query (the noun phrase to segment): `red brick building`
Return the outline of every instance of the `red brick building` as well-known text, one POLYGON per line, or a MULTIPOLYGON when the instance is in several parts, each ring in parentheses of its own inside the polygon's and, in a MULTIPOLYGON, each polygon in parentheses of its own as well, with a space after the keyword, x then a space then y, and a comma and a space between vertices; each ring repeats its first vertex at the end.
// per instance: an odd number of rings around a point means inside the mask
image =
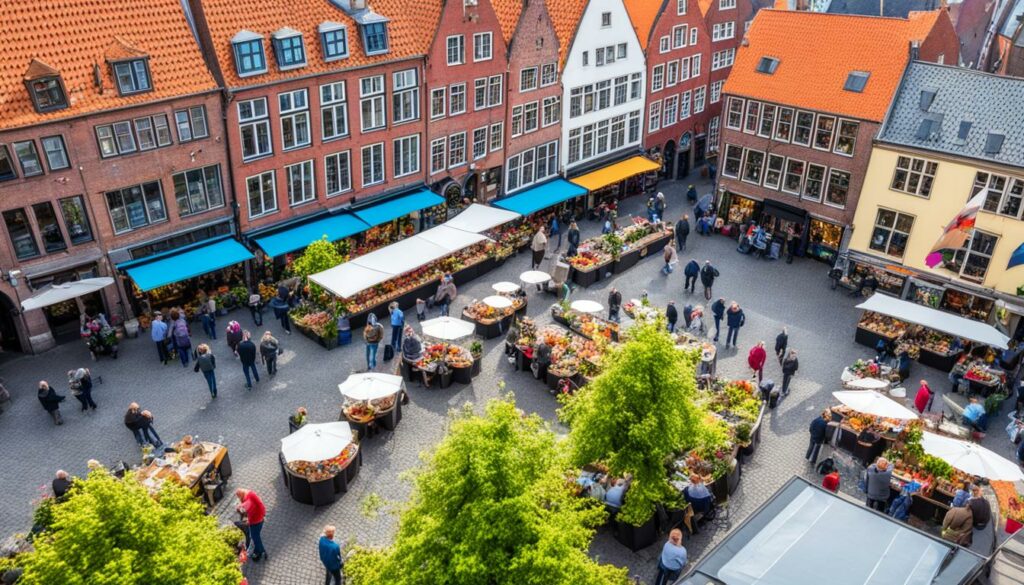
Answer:
POLYGON ((736 54, 756 12, 756 8, 752 0, 697 0, 704 19, 704 25, 710 40, 709 54, 705 58, 708 71, 707 108, 705 112, 705 124, 704 137, 699 131, 695 136, 695 157, 700 157, 702 152, 713 153, 712 157, 717 157, 717 151, 721 133, 723 103, 722 94, 724 83, 731 73, 736 54))
POLYGON ((19 305, 50 284, 62 284, 87 278, 116 276, 115 263, 187 243, 190 232, 232 233, 229 171, 223 147, 222 114, 217 85, 205 65, 178 1, 89 0, 76 3, 10 3, 0 28, 5 45, 0 74, 0 186, 5 237, 0 238, 0 264, 4 267, 0 290, 0 334, 4 350, 41 351, 56 342, 79 339, 79 314, 86 310, 105 312, 115 322, 131 317, 131 284, 121 282, 80 298, 22 312, 19 305))
POLYGON ((559 174, 558 162, 559 142, 561 134, 562 91, 559 69, 559 42, 546 0, 493 0, 508 46, 508 69, 509 73, 506 128, 505 169, 501 194, 509 194, 548 180, 559 174))
POLYGON ((910 19, 884 18, 787 11, 761 10, 753 22, 724 89, 726 108, 723 112, 718 191, 718 214, 728 224, 739 226, 751 219, 766 226, 780 244, 791 230, 809 255, 829 260, 846 244, 863 182, 873 140, 911 55, 932 61, 940 54, 955 55, 956 37, 945 11, 911 14, 910 19))
POLYGON ((443 2, 441 14, 427 54, 425 74, 428 109, 426 151, 428 182, 435 191, 443 193, 451 213, 460 209, 463 198, 490 199, 497 195, 501 179, 504 154, 507 81, 506 75, 507 55, 502 28, 490 0, 452 0, 443 2))

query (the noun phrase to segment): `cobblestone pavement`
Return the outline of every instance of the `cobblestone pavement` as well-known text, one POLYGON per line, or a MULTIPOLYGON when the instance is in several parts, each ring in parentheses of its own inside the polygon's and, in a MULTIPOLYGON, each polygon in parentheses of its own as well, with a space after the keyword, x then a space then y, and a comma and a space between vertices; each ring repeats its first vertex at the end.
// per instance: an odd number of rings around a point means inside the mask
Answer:
MULTIPOLYGON (((241 368, 220 338, 213 345, 218 360, 219 400, 211 403, 202 376, 175 364, 161 366, 148 338, 123 342, 120 358, 92 363, 83 345, 73 343, 39 356, 18 358, 0 367, 14 398, 12 409, 0 416, 0 535, 28 529, 33 500, 58 467, 83 475, 87 459, 136 461, 139 456, 130 432, 123 427, 122 416, 129 402, 137 401, 155 414, 155 426, 167 442, 187 433, 228 444, 234 469, 229 488, 245 486, 261 494, 269 509, 264 537, 271 559, 248 568, 251 583, 263 585, 308 584, 323 580, 314 542, 324 524, 336 524, 342 536, 369 545, 387 544, 395 528, 394 518, 384 511, 370 518, 361 505, 368 494, 377 494, 390 504, 405 501, 410 487, 398 475, 417 464, 421 452, 435 444, 444 434, 447 411, 468 401, 479 404, 498 395, 502 379, 525 411, 538 413, 556 423, 556 401, 526 373, 514 372, 504 357, 500 338, 486 342, 483 372, 472 385, 433 392, 411 387, 411 402, 398 429, 364 442, 364 465, 351 490, 331 506, 316 509, 291 501, 284 488, 277 461, 280 438, 287 434, 287 417, 297 406, 309 407, 312 422, 336 421, 340 404, 337 386, 350 372, 365 368, 362 343, 327 352, 299 335, 285 336, 270 318, 263 326, 281 339, 285 350, 276 379, 263 378, 250 393, 245 390, 241 368), (91 414, 79 413, 71 397, 64 405, 65 425, 54 428, 34 397, 35 382, 45 378, 63 390, 66 370, 87 365, 104 381, 93 391, 100 410, 91 414)), ((714 293, 744 306, 748 323, 740 332, 740 348, 720 351, 719 374, 747 377, 746 352, 759 339, 770 345, 783 325, 790 327, 790 347, 800 351, 801 368, 788 398, 767 416, 762 443, 753 458, 743 465, 743 480, 729 504, 732 525, 736 525, 794 474, 817 478, 803 460, 809 420, 832 401, 842 367, 870 352, 852 341, 858 315, 853 298, 829 289, 825 264, 798 258, 792 265, 756 260, 735 253, 735 242, 723 237, 693 236, 676 272, 666 278, 660 273, 661 259, 647 259, 616 279, 573 292, 573 298, 591 298, 603 303, 612 283, 629 299, 645 288, 656 305, 691 301, 682 290, 682 265, 691 258, 712 260, 721 271, 714 293)), ((605 528, 596 536, 591 552, 602 561, 622 566, 651 583, 661 542, 635 554, 620 546, 605 528)), ((520 255, 484 278, 460 286, 457 309, 470 300, 488 295, 493 281, 512 280, 529 267, 528 255, 520 255)), ((676 219, 685 206, 685 183, 663 184, 669 202, 669 217, 676 219)), ((725 534, 706 530, 686 543, 694 560, 725 534)), ((530 314, 545 322, 552 297, 530 292, 530 314)), ((943 373, 915 364, 911 379, 928 378, 934 388, 945 388, 943 373)), ((1009 443, 994 429, 985 444, 1011 456, 1009 443)), ((231 520, 231 503, 225 500, 216 510, 226 522, 231 520)), ((782 376, 777 363, 769 359, 766 376, 779 380, 782 376)), ((629 199, 623 209, 641 212, 643 200, 629 199)), ((234 312, 231 317, 251 329, 250 315, 234 312)), ((586 221, 581 226, 585 236, 597 232, 597 223, 586 221)), ((197 325, 196 343, 207 340, 197 325)), ((711 191, 707 183, 699 185, 701 194, 711 191)), ((221 317, 218 330, 228 321, 221 317)))

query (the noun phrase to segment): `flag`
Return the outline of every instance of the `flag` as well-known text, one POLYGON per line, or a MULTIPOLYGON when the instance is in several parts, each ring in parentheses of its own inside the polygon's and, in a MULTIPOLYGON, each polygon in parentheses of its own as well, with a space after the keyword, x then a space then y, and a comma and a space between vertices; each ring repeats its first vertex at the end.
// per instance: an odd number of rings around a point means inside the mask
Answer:
POLYGON ((935 268, 942 260, 944 251, 954 251, 962 247, 969 238, 974 227, 977 215, 984 203, 987 192, 982 192, 972 198, 944 229, 942 234, 926 257, 925 262, 929 268, 935 268))
POLYGON ((1010 269, 1014 267, 1019 265, 1024 264, 1024 242, 1021 245, 1017 247, 1011 255, 1008 264, 1007 269, 1010 269))

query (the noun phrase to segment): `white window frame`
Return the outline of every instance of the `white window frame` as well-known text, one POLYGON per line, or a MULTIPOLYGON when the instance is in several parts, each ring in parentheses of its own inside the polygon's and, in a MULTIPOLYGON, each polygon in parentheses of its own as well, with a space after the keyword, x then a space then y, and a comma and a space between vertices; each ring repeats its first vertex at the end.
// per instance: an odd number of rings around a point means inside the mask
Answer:
POLYGON ((687 14, 687 6, 688 0, 677 0, 676 5, 677 3, 677 15, 683 16, 687 14))
POLYGON ((654 93, 661 91, 664 86, 665 64, 658 64, 653 67, 651 78, 651 92, 654 93))
MULTIPOLYGON (((935 177, 937 173, 938 162, 925 158, 899 155, 895 164, 892 178, 889 186, 890 190, 923 198, 929 200, 931 191, 934 187, 935 177), (901 171, 905 174, 902 187, 897 185, 897 175, 901 171), (916 178, 916 187, 910 188, 911 182, 916 178), (924 188, 926 183, 925 179, 928 179, 927 183, 928 187, 926 193, 924 188), (927 171, 933 166, 931 174, 927 171), (919 170, 914 168, 919 164, 919 170), (901 165, 906 161, 905 167, 901 165)), ((1002 198, 1000 198, 1000 209, 1002 206, 1002 198)))
POLYGON ((433 120, 444 118, 447 113, 447 87, 433 88, 430 93, 431 98, 431 113, 430 118, 433 120), (439 94, 440 100, 441 110, 438 114, 435 109, 436 100, 435 99, 439 94))
POLYGON ((309 106, 308 90, 304 88, 278 94, 279 111, 282 152, 294 150, 310 146, 312 142, 312 135, 309 106), (285 126, 290 123, 292 127, 292 132, 295 142, 289 146, 286 140, 285 126), (298 139, 298 129, 304 124, 306 130, 304 142, 298 139), (301 105, 295 105, 299 100, 301 95, 301 105), (289 105, 285 106, 285 100, 289 101, 289 105))
POLYGON ((868 248, 873 251, 880 253, 893 258, 904 258, 913 227, 913 225, 916 221, 916 216, 893 209, 879 207, 876 212, 876 216, 868 243, 868 248), (892 243, 892 239, 897 233, 906 237, 903 253, 898 255, 891 252, 892 243), (885 238, 884 243, 880 244, 881 249, 874 244, 874 237, 878 229, 886 230, 888 232, 885 238), (893 222, 892 226, 887 226, 880 223, 880 215, 884 212, 889 212, 893 214, 893 222), (901 216, 911 219, 911 224, 910 231, 904 231, 896 229, 900 222, 901 216))
POLYGON ((744 150, 741 146, 733 144, 726 144, 723 152, 721 172, 722 176, 737 179, 742 175, 744 159, 744 150), (730 161, 730 152, 734 152, 738 150, 738 158, 739 164, 735 173, 731 175, 728 170, 728 164, 730 161))
POLYGON ((853 178, 853 174, 851 172, 840 169, 830 168, 827 175, 822 202, 828 206, 839 209, 844 209, 849 202, 849 196, 853 178), (837 204, 829 201, 829 194, 831 190, 832 180, 832 176, 835 174, 845 174, 847 177, 847 191, 842 205, 837 204))
POLYGON ((556 124, 560 122, 561 106, 560 95, 555 95, 544 98, 542 104, 542 116, 541 127, 548 127, 556 124))
POLYGON ((488 150, 488 126, 473 129, 472 140, 472 157, 474 161, 486 157, 488 150))
POLYGON ((712 43, 735 38, 735 27, 736 23, 733 21, 727 21, 725 22, 717 23, 713 25, 712 34, 712 43))
POLYGON ((465 64, 465 39, 464 35, 451 35, 446 37, 446 64, 449 66, 455 66, 465 64))
POLYGON ((474 33, 473 37, 474 53, 474 62, 481 62, 493 60, 493 35, 491 31, 485 32, 474 33))
POLYGON ((672 95, 664 98, 662 107, 663 113, 663 117, 662 128, 667 128, 678 121, 678 105, 679 95, 672 95))
POLYGON ((650 103, 648 117, 648 132, 653 133, 658 131, 661 129, 662 111, 662 100, 658 100, 650 103))
POLYGON ((838 155, 852 158, 855 154, 859 131, 859 122, 851 119, 839 118, 836 124, 832 145, 833 145, 832 151, 838 155), (844 125, 854 125, 854 130, 852 140, 852 146, 849 153, 840 150, 839 142, 843 137, 843 129, 844 125))
POLYGON ((541 87, 546 87, 554 84, 558 82, 558 76, 557 63, 549 63, 541 65, 540 84, 541 87))
POLYGON ((418 68, 411 68, 392 73, 392 123, 396 125, 418 120, 420 116, 419 108, 420 104, 419 95, 418 68), (399 117, 400 112, 404 113, 404 117, 399 117))
POLYGON ((246 178, 246 207, 249 219, 256 219, 276 212, 279 210, 276 189, 276 176, 274 170, 269 170, 246 178), (251 196, 252 198, 251 184, 255 179, 259 191, 261 212, 254 214, 252 212, 251 196), (263 187, 268 184, 270 188, 269 198, 272 203, 272 207, 267 207, 267 193, 263 187), (269 175, 269 183, 264 181, 265 177, 269 175))
POLYGON ((667 35, 660 37, 659 42, 659 54, 668 53, 671 49, 671 38, 667 35))
POLYGON ((326 197, 330 198, 351 191, 352 187, 351 150, 345 150, 340 152, 329 154, 324 157, 324 181, 326 197), (347 185, 342 188, 334 191, 329 190, 331 182, 328 171, 329 167, 329 160, 335 159, 335 166, 340 168, 340 160, 345 159, 345 175, 343 185, 347 185))
POLYGON ((678 84, 679 61, 673 60, 666 63, 666 74, 665 87, 673 87, 678 84))
POLYGON ((690 34, 689 45, 693 46, 697 44, 698 38, 698 27, 695 26, 690 28, 690 34))
POLYGON ((812 133, 812 148, 816 150, 824 151, 828 152, 832 150, 832 146, 835 141, 835 137, 838 127, 838 121, 837 117, 823 114, 818 114, 815 119, 814 129, 812 133), (831 120, 833 125, 830 133, 828 145, 825 147, 821 147, 817 145, 818 139, 819 128, 823 120, 831 120))
POLYGON ((688 34, 688 25, 684 24, 673 26, 671 36, 673 49, 679 49, 687 46, 688 34))
POLYGON ((503 123, 501 122, 490 125, 489 132, 489 150, 492 152, 504 149, 503 148, 504 138, 503 123))
POLYGON ((519 92, 523 93, 535 90, 538 88, 539 82, 539 72, 537 67, 530 67, 528 68, 524 68, 520 70, 519 83, 519 92), (532 71, 532 84, 525 83, 525 81, 532 71))
POLYGON ((540 104, 537 100, 523 105, 523 133, 526 134, 534 132, 540 128, 540 104))
POLYGON ((807 162, 801 159, 787 157, 784 168, 782 179, 780 183, 780 191, 793 195, 799 198, 803 195, 804 179, 807 172, 807 162), (796 190, 790 190, 786 188, 787 179, 790 175, 790 167, 792 163, 798 163, 802 165, 796 190))
POLYGON ((746 106, 743 99, 733 96, 729 96, 727 100, 725 111, 726 112, 725 127, 732 130, 742 131, 745 119, 745 112, 746 106), (732 115, 739 115, 739 123, 735 125, 731 123, 732 115), (739 105, 739 110, 735 112, 734 104, 739 105))
POLYGON ((691 104, 691 90, 680 93, 680 102, 678 120, 684 120, 688 118, 692 115, 691 104))
POLYGON ((709 87, 710 89, 710 103, 714 104, 721 102, 722 93, 722 89, 724 85, 724 80, 720 80, 711 83, 709 87))
POLYGON ((393 178, 398 178, 418 173, 420 169, 420 134, 414 134, 402 137, 393 140, 393 178))
POLYGON ((454 116, 466 113, 467 109, 467 83, 461 83, 451 84, 449 87, 449 116, 454 116), (456 110, 456 103, 461 103, 461 109, 456 110), (459 100, 454 99, 456 95, 460 96, 459 100))
POLYGON ((284 166, 287 193, 290 207, 294 207, 308 203, 316 199, 315 173, 313 160, 311 159, 290 165, 284 166), (293 174, 297 171, 303 175, 299 178, 302 180, 300 196, 306 197, 300 200, 296 200, 292 187, 292 182, 293 174), (309 182, 308 189, 308 198, 306 188, 306 177, 309 182))
POLYGON ((387 123, 384 75, 374 75, 360 78, 360 126, 362 134, 373 132, 386 128, 387 123), (374 120, 370 120, 370 124, 368 127, 363 105, 369 103, 371 107, 371 115, 374 119, 379 113, 380 119, 380 125, 373 124, 374 120), (370 82, 370 86, 363 82, 370 82))
POLYGON ((348 120, 346 81, 333 82, 319 86, 321 113, 321 139, 326 142, 342 138, 350 135, 350 130, 348 120), (332 123, 335 129, 334 134, 328 134, 327 127, 328 120, 332 123), (337 132, 340 120, 344 131, 337 132))
POLYGON ((466 164, 467 132, 461 132, 449 135, 448 140, 449 144, 448 155, 448 168, 450 169, 462 166, 466 164), (461 151, 461 156, 456 155, 461 151))
POLYGON ((441 137, 431 141, 430 150, 430 174, 434 175, 445 171, 447 167, 447 137, 441 137), (439 166, 435 164, 437 160, 439 155, 441 163, 439 166))
POLYGON ((386 179, 386 163, 384 154, 385 148, 383 141, 363 146, 361 150, 360 166, 361 182, 363 188, 384 183, 386 179), (368 161, 370 166, 370 172, 373 173, 375 169, 376 158, 379 158, 380 179, 371 175, 368 181, 366 171, 368 161))
POLYGON ((266 132, 266 150, 246 156, 243 148, 242 161, 246 162, 273 155, 272 134, 271 136, 268 99, 264 97, 241 101, 236 104, 239 122, 240 144, 244 145, 243 131, 248 127, 252 128, 254 143, 258 147, 260 141, 256 139, 259 135, 259 128, 264 128, 266 132), (245 105, 251 106, 252 115, 243 116, 242 110, 245 105), (262 104, 262 113, 258 113, 257 104, 262 104))
POLYGON ((762 185, 766 188, 774 190, 779 190, 782 183, 786 167, 786 161, 785 157, 777 154, 768 153, 765 162, 762 179, 762 185), (778 170, 777 180, 773 185, 769 180, 769 174, 772 173, 772 160, 781 161, 781 165, 778 170))
POLYGON ((763 151, 755 149, 744 149, 743 157, 739 173, 740 179, 743 182, 756 185, 760 185, 764 177, 764 171, 767 158, 767 154, 763 151), (761 155, 761 162, 758 169, 756 180, 748 180, 746 171, 749 162, 749 158, 754 154, 761 155))
POLYGON ((737 5, 736 0, 719 0, 719 10, 724 10, 735 9, 737 5))
POLYGON ((699 86, 693 90, 693 113, 696 114, 702 113, 705 109, 706 103, 706 86, 699 86))

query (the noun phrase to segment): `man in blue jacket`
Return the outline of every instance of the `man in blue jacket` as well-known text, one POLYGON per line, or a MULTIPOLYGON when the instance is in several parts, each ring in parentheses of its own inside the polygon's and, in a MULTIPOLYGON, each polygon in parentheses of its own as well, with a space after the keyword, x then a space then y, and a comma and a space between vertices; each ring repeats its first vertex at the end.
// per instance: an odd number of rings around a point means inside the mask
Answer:
POLYGON ((331 585, 332 580, 335 585, 343 585, 341 572, 343 563, 340 546, 334 541, 334 537, 336 529, 333 525, 327 525, 324 529, 324 533, 319 540, 319 553, 320 559, 326 570, 325 585, 331 585))
POLYGON ((805 458, 813 465, 815 465, 822 445, 826 442, 828 421, 831 420, 831 413, 827 408, 821 415, 812 421, 809 428, 810 440, 805 458))
POLYGON ((696 261, 691 259, 689 263, 685 266, 684 271, 685 281, 684 286, 684 290, 693 294, 700 272, 700 266, 696 261))

